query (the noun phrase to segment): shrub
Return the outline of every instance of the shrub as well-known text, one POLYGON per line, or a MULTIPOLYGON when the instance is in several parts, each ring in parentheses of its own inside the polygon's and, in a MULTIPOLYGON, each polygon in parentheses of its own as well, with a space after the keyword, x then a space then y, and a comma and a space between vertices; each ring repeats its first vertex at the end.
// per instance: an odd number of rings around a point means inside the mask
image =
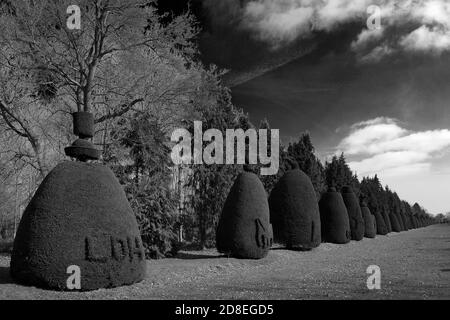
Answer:
POLYGON ((376 229, 377 226, 374 215, 371 214, 370 210, 367 206, 367 205, 363 200, 361 203, 361 210, 364 221, 364 227, 365 225, 364 231, 364 236, 367 238, 375 238, 377 232, 376 229))
POLYGON ((260 259, 267 255, 273 240, 272 232, 272 228, 270 224, 269 209, 266 192, 262 183, 255 174, 248 172, 244 172, 238 176, 231 189, 225 202, 216 233, 216 245, 219 252, 238 258, 249 259, 260 259))
POLYGON ((403 213, 400 213, 400 218, 401 218, 403 223, 404 231, 408 231, 410 228, 409 222, 407 218, 405 213, 401 212, 403 213))
POLYGON ((390 212, 389 215, 390 220, 393 232, 401 232, 402 230, 400 223, 397 217, 394 213, 390 212))
POLYGON ((294 169, 285 173, 275 186, 271 193, 269 200, 270 212, 270 219, 273 227, 274 241, 285 245, 288 249, 309 250, 320 245, 321 241, 321 230, 319 209, 315 192, 313 186, 309 177, 299 169, 294 169))
POLYGON ((341 194, 337 192, 335 188, 330 188, 327 192, 323 194, 319 202, 321 223, 322 241, 327 242, 341 244, 348 243, 351 239, 351 233, 349 221, 349 218, 346 207, 341 194))
POLYGON ((350 226, 351 232, 351 239, 358 241, 362 240, 364 236, 364 219, 363 221, 361 210, 358 199, 350 186, 345 186, 342 190, 342 194, 344 202, 346 206, 349 217, 350 226))
POLYGON ((391 221, 390 219, 388 210, 385 208, 383 208, 382 211, 382 215, 387 229, 388 233, 392 232, 392 228, 391 221))
POLYGON ((373 215, 374 215, 375 218, 377 235, 384 235, 388 234, 388 231, 386 226, 385 221, 383 217, 379 211, 374 211, 373 215))
POLYGON ((176 197, 172 191, 161 186, 155 187, 145 190, 144 194, 138 194, 136 198, 132 203, 132 207, 137 214, 137 219, 141 232, 143 242, 146 252, 148 258, 154 259, 175 256, 180 246, 177 233, 178 215, 175 201, 176 197))
POLYGON ((392 213, 394 214, 398 222, 400 228, 400 232, 405 231, 404 221, 403 221, 400 213, 396 212, 392 213))
POLYGON ((176 231, 178 222, 178 211, 179 199, 176 189, 171 186, 173 163, 170 158, 169 140, 159 120, 155 116, 141 115, 136 115, 129 118, 121 118, 121 124, 112 133, 113 143, 108 149, 103 158, 113 169, 120 182, 124 187, 127 197, 136 216, 141 232, 147 257, 156 259, 174 255, 179 247, 176 231))
POLYGON ((45 178, 27 207, 20 222, 15 240, 11 263, 11 274, 16 281, 28 285, 61 290, 67 290, 67 268, 72 265, 78 265, 82 271, 81 286, 84 291, 130 284, 144 279, 146 264, 144 250, 137 223, 124 191, 112 172, 106 166, 76 162, 64 162, 59 165, 45 178))

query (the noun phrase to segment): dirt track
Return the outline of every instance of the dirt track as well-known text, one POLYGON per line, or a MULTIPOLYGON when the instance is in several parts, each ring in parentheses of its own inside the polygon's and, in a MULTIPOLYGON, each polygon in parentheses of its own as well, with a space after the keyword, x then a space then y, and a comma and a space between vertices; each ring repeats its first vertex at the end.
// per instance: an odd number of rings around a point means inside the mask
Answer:
POLYGON ((220 258, 215 251, 193 252, 181 252, 178 259, 169 259, 157 261, 148 261, 148 275, 144 282, 128 287, 84 293, 65 293, 43 290, 21 286, 14 284, 9 276, 9 257, 0 257, 0 300, 5 299, 450 299, 450 225, 434 225, 426 228, 384 236, 343 245, 323 244, 318 248, 310 252, 293 252, 280 249, 273 249, 267 258, 255 261, 220 258), (378 265, 381 269, 381 290, 368 290, 366 284, 367 277, 366 270, 369 265, 378 265))

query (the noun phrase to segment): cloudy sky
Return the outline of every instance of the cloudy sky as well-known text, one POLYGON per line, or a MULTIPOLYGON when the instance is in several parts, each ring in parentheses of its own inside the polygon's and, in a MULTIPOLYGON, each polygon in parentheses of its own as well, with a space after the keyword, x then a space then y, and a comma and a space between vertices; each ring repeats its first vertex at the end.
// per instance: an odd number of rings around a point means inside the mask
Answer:
MULTIPOLYGON (((401 197, 411 202, 418 201, 432 213, 450 211, 450 146, 450 1, 442 0, 191 0, 191 8, 196 14, 203 29, 200 39, 202 58, 205 63, 213 63, 230 70, 224 79, 232 89, 234 103, 249 113, 253 123, 267 117, 273 128, 280 128, 284 143, 294 139, 302 131, 309 131, 320 157, 324 160, 337 153, 344 152, 353 170, 361 176, 378 174, 382 182, 398 192, 401 197)), ((183 8, 182 1, 167 0, 166 5, 175 11, 183 8)))

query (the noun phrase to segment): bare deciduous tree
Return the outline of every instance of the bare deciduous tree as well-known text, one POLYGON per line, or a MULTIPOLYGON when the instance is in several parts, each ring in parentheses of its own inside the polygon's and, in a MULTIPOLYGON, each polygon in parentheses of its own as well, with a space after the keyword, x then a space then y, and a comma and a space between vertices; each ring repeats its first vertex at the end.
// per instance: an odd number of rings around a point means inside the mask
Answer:
POLYGON ((109 129, 107 123, 133 112, 162 112, 169 122, 171 117, 181 115, 183 106, 189 105, 189 94, 196 92, 201 76, 200 68, 186 65, 195 63, 191 59, 197 50, 191 40, 198 34, 189 13, 175 18, 163 26, 152 1, 85 0, 77 2, 81 12, 81 30, 71 30, 65 26, 68 18, 67 9, 73 1, 55 0, 32 1, 18 0, 0 8, 0 27, 3 32, 0 36, 0 127, 6 130, 1 139, 12 143, 14 157, 26 162, 37 169, 43 178, 55 162, 62 157, 61 147, 69 140, 70 126, 70 113, 76 111, 89 111, 95 113, 99 131, 95 141, 103 141, 109 129))
MULTIPOLYGON (((139 114, 151 114, 156 117, 162 129, 168 132, 189 116, 193 103, 205 103, 215 99, 207 87, 210 72, 196 61, 197 48, 193 40, 197 34, 195 22, 189 13, 162 21, 152 0, 81 0, 76 2, 81 10, 81 30, 67 29, 68 7, 74 1, 58 0, 20 0, 10 1, 0 0, 0 96, 0 163, 7 167, 10 174, 20 176, 20 181, 33 181, 32 193, 40 182, 57 162, 64 158, 64 148, 73 140, 70 113, 78 111, 88 111, 95 114, 96 130, 94 142, 105 150, 118 139, 110 133, 125 131, 116 129, 130 125, 128 120, 139 114)), ((127 151, 114 148, 118 158, 128 156, 127 151)), ((29 193, 21 190, 19 203, 25 203, 29 193)), ((12 186, 15 179, 7 179, 2 176, 1 181, 12 186)))

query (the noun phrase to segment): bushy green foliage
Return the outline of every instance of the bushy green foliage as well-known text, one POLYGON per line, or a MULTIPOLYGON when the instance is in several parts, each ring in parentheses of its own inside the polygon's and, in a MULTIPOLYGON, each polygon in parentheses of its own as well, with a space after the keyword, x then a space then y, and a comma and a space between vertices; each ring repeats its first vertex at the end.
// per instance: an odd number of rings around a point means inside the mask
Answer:
POLYGON ((136 195, 136 197, 131 199, 130 203, 134 206, 141 232, 141 236, 146 250, 147 256, 155 259, 175 255, 179 248, 178 237, 176 232, 177 230, 179 218, 177 211, 177 198, 173 191, 155 186, 146 189, 144 193, 136 195))
POLYGON ((147 256, 151 258, 158 258, 173 255, 178 248, 177 239, 178 205, 179 201, 175 192, 170 186, 172 177, 169 142, 168 137, 155 117, 146 115, 121 120, 118 130, 113 131, 114 143, 107 154, 106 161, 111 165, 120 181, 125 187, 125 191, 138 220, 147 256))
POLYGON ((359 197, 359 191, 360 187, 358 178, 351 170, 346 161, 344 154, 338 157, 334 155, 330 162, 325 162, 325 176, 326 184, 330 187, 334 187, 338 190, 342 190, 342 188, 346 186, 350 186, 355 194, 359 197))
MULTIPOLYGON (((224 205, 227 195, 237 176, 242 170, 242 165, 226 165, 216 164, 206 165, 196 165, 186 166, 189 171, 189 177, 184 187, 189 189, 192 193, 186 204, 188 208, 188 218, 184 221, 186 229, 191 229, 192 241, 197 242, 201 248, 215 246, 216 231, 221 211, 224 205)), ((249 121, 247 115, 232 105, 229 89, 223 87, 215 70, 205 74, 209 88, 204 88, 205 94, 198 97, 193 103, 195 110, 193 119, 186 119, 185 127, 193 133, 193 120, 202 121, 204 131, 213 128, 224 132, 228 129, 235 129, 239 128, 246 130, 252 126, 249 121)), ((209 143, 204 142, 204 147, 209 143)))
POLYGON ((308 132, 301 134, 301 135, 298 141, 289 144, 287 151, 287 155, 298 164, 299 167, 310 179, 316 192, 316 197, 318 201, 322 193, 326 191, 325 176, 324 168, 322 164, 315 154, 315 149, 312 143, 310 135, 308 132))

